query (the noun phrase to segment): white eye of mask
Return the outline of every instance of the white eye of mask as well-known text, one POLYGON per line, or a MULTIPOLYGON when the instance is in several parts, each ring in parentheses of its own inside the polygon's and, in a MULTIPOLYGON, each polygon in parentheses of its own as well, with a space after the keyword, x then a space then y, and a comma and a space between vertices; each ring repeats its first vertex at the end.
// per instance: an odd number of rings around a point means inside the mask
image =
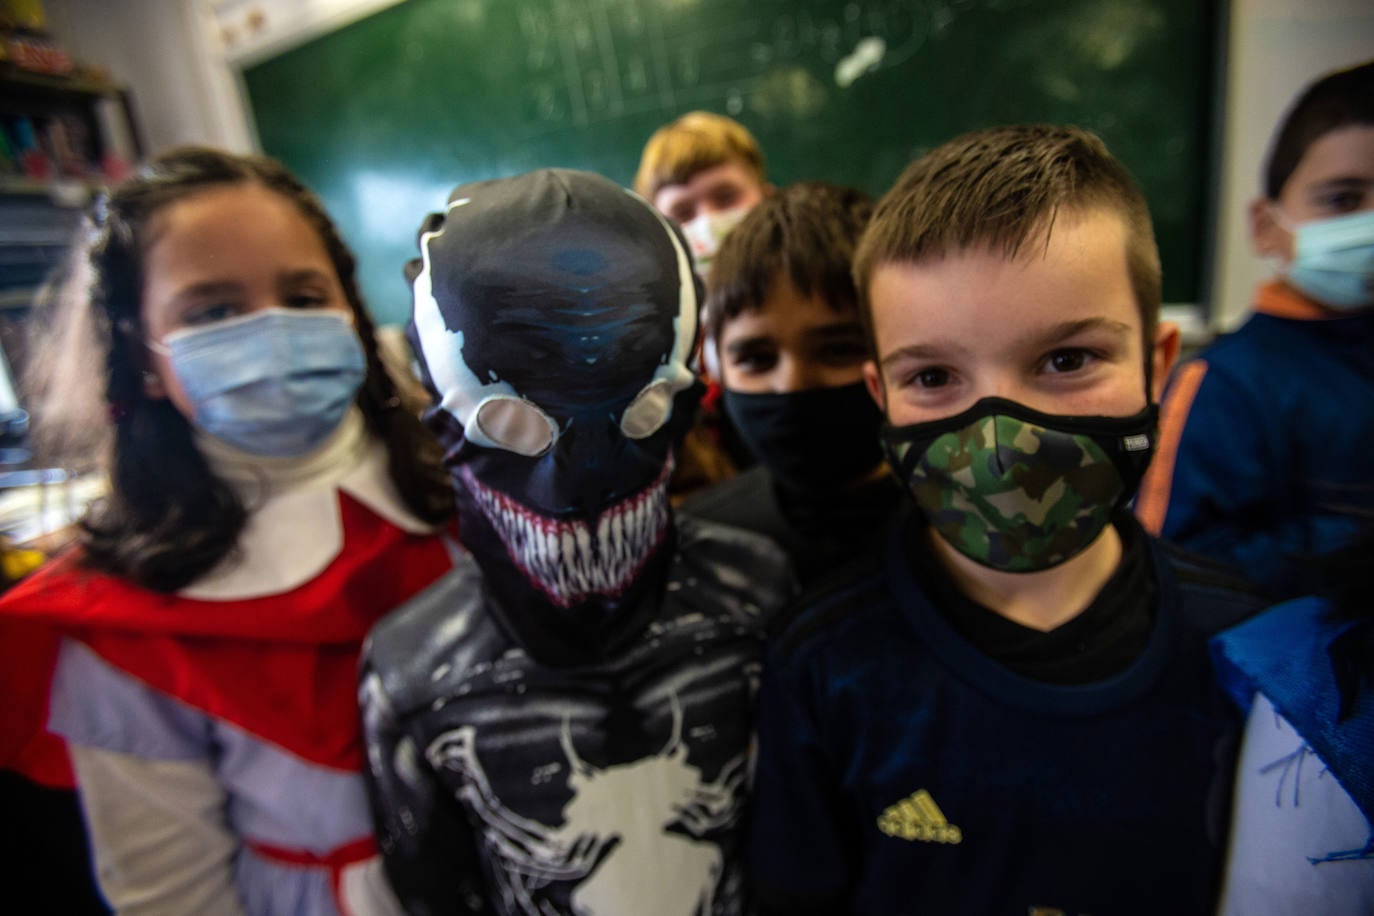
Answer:
POLYGON ((659 379, 644 387, 627 408, 622 416, 620 424, 621 431, 630 439, 644 439, 658 431, 671 416, 673 405, 674 391, 671 383, 665 379, 659 379))
POLYGON ((467 435, 474 443, 500 448, 527 457, 542 455, 550 449, 558 437, 558 425, 538 406, 522 398, 505 395, 496 395, 483 400, 474 411, 467 435))

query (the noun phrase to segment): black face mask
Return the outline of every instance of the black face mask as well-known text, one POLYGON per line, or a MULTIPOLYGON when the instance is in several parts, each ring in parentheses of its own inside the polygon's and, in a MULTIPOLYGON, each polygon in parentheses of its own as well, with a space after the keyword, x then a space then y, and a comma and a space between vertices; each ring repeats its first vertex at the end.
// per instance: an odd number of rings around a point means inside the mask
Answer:
POLYGON ((861 381, 850 385, 812 389, 781 394, 748 394, 725 390, 724 407, 749 449, 784 489, 796 491, 837 489, 867 474, 882 461, 879 431, 883 417, 861 381))

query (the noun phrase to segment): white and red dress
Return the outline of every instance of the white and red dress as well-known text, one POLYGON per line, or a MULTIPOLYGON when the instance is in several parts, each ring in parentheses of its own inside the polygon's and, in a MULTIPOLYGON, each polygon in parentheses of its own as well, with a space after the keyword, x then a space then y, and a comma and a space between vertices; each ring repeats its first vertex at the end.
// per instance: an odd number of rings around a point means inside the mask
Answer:
POLYGON ((0 604, 8 657, 6 680, 25 692, 0 718, 0 763, 51 785, 65 780, 63 738, 90 828, 100 886, 118 912, 225 914, 399 914, 372 841, 355 688, 359 651, 372 624, 450 570, 453 543, 410 514, 392 487, 383 446, 369 437, 355 412, 322 449, 303 459, 267 459, 243 454, 210 439, 199 442, 217 473, 238 490, 252 514, 236 549, 218 568, 175 594, 156 593, 81 567, 78 555, 62 558, 13 589, 0 604))

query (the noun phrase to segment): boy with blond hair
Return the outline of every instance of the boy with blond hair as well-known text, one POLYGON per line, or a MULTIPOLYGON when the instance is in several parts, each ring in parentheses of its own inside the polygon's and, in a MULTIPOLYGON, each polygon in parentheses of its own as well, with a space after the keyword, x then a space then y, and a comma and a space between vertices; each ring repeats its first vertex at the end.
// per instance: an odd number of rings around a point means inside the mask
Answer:
POLYGON ((750 209, 770 193, 763 154, 753 135, 741 124, 728 117, 704 111, 693 111, 658 129, 646 143, 634 181, 634 190, 681 227, 689 241, 699 272, 705 277, 723 239, 750 209))
POLYGON ((1145 199, 1097 137, 1072 127, 994 128, 955 138, 911 165, 879 204, 856 253, 855 275, 876 358, 864 366, 866 385, 885 413, 883 440, 889 463, 911 498, 906 516, 872 559, 808 598, 768 655, 760 698, 756 813, 752 843, 755 883, 764 912, 1103 914, 1206 913, 1215 903, 1236 719, 1212 681, 1206 638, 1262 606, 1237 582, 1148 538, 1126 509, 1154 446, 1158 390, 1178 351, 1178 330, 1158 321, 1160 266, 1145 199))
MULTIPOLYGON (((646 143, 634 181, 634 191, 680 227, 688 241, 697 274, 705 280, 722 243, 733 228, 774 189, 767 181, 764 155, 753 135, 741 124, 728 117, 705 111, 692 111, 659 128, 646 143)), ((751 458, 729 420, 720 409, 720 369, 713 340, 704 339, 698 364, 709 387, 695 422, 681 444, 671 486, 675 502, 734 475, 739 468, 748 466, 751 458)), ((710 326, 709 314, 702 313, 703 329, 710 326)))

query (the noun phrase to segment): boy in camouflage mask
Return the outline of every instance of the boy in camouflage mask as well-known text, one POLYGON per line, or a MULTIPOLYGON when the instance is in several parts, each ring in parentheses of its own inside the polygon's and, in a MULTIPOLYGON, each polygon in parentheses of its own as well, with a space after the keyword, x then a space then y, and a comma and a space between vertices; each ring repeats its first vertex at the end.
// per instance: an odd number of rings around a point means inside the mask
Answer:
POLYGON ((769 656, 761 694, 754 871, 764 912, 1132 913, 1209 911, 1217 891, 1222 841, 1208 817, 1224 801, 1232 762, 1223 751, 1238 724, 1212 682, 1204 650, 1207 635, 1263 606, 1244 586, 1154 543, 1125 511, 1153 450, 1158 390, 1178 351, 1178 331, 1157 321, 1161 269, 1144 198, 1128 174, 1096 137, 1071 127, 995 128, 954 139, 911 165, 880 203, 856 254, 855 273, 876 358, 864 367, 869 390, 886 415, 883 439, 889 463, 914 500, 881 554, 806 604, 769 656))

